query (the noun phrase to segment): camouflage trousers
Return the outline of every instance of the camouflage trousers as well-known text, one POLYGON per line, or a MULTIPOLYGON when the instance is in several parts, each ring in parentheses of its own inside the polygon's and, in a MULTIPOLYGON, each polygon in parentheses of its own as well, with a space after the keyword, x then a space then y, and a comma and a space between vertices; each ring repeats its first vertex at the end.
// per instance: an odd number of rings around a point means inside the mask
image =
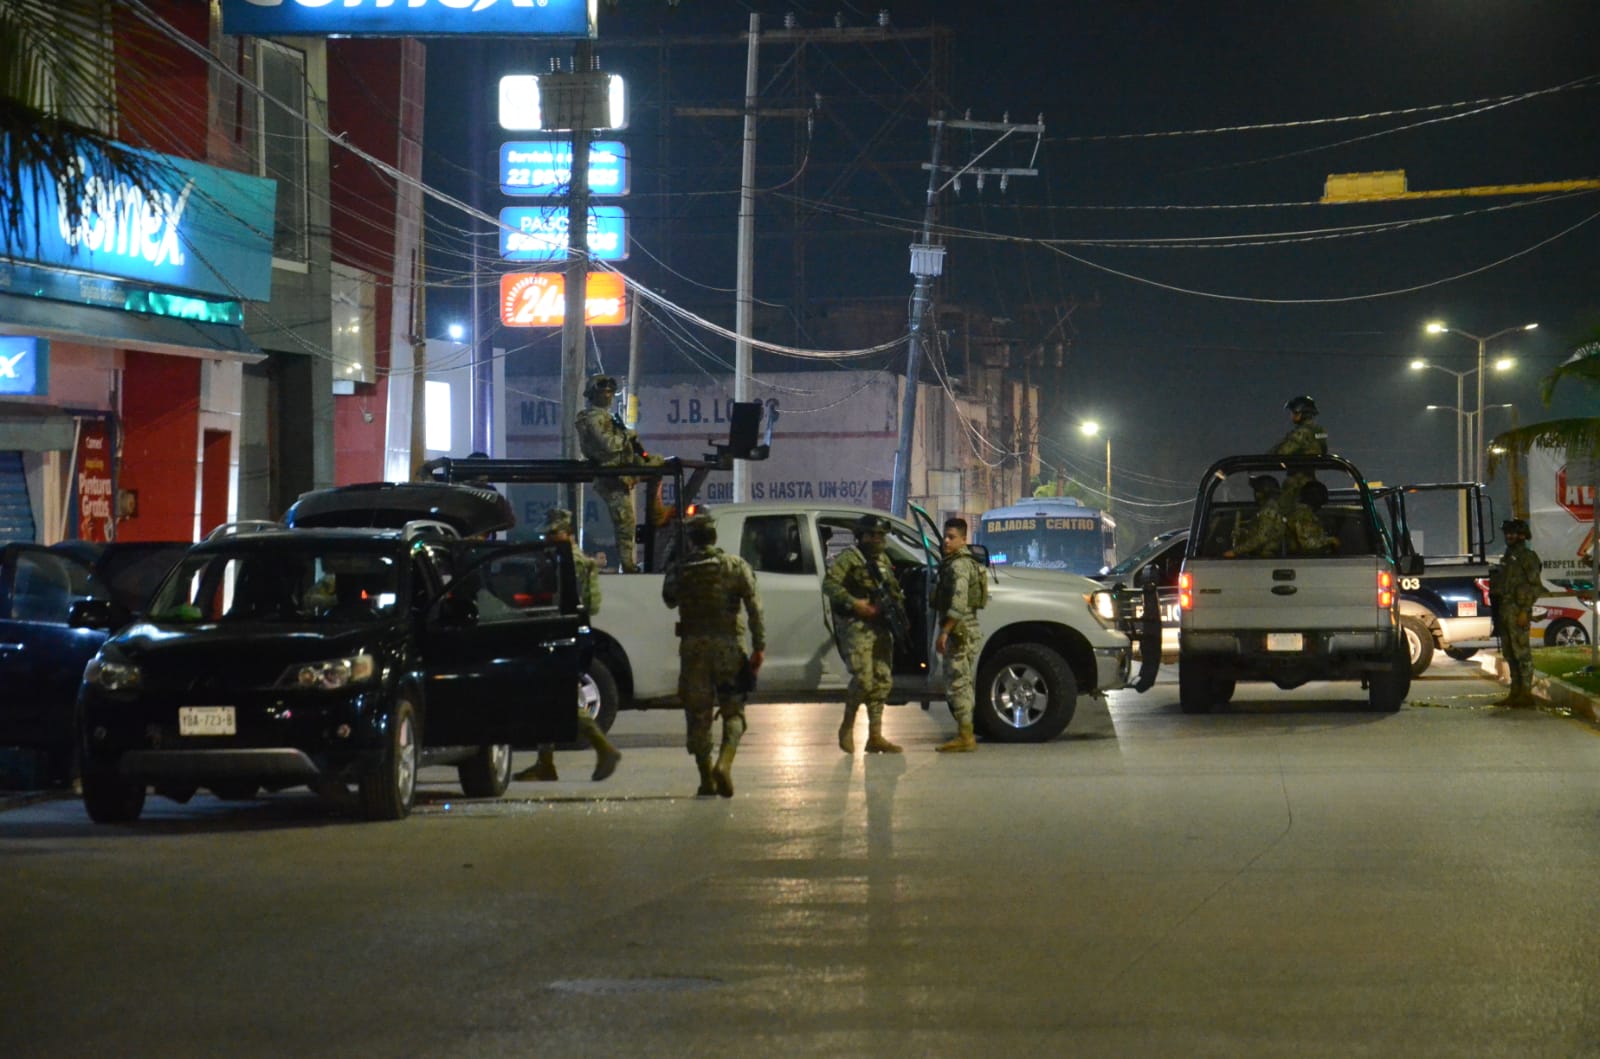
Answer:
POLYGON ((842 659, 852 676, 846 693, 845 714, 847 721, 853 719, 858 709, 865 704, 870 722, 880 722, 886 700, 892 689, 893 638, 888 628, 858 620, 839 621, 836 631, 836 643, 842 659))
POLYGON ((692 635, 680 639, 680 672, 678 689, 679 699, 685 711, 687 751, 698 758, 710 754, 712 748, 711 731, 714 715, 720 713, 723 720, 721 745, 736 748, 747 725, 744 715, 744 696, 732 689, 745 659, 741 646, 733 637, 692 635))
POLYGON ((633 494, 633 479, 605 478, 596 478, 593 488, 606 507, 615 530, 620 567, 629 572, 636 571, 635 546, 637 519, 633 494))
POLYGON ((1533 668, 1529 632, 1532 611, 1529 607, 1512 604, 1504 604, 1499 607, 1500 639, 1502 656, 1507 662, 1511 672, 1511 686, 1513 691, 1531 691, 1533 668))
POLYGON ((975 670, 980 636, 977 622, 972 620, 958 622, 947 638, 947 652, 944 656, 944 664, 947 677, 947 698, 952 715, 961 729, 969 729, 973 724, 975 670))

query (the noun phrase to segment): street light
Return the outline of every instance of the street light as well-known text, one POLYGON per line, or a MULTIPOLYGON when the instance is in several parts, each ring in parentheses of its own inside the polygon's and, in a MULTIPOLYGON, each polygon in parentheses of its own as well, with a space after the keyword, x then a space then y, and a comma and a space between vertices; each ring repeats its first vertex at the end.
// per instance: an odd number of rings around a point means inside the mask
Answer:
MULTIPOLYGON (((1431 334, 1452 333, 1476 342, 1478 347, 1477 364, 1477 435, 1474 441, 1475 471, 1475 480, 1481 482, 1485 476, 1485 450, 1483 430, 1484 422, 1482 414, 1484 409, 1484 373, 1487 344, 1497 338, 1519 331, 1529 331, 1538 328, 1537 322, 1506 328, 1486 336, 1479 336, 1451 327, 1440 321, 1434 321, 1426 324, 1426 331, 1431 334)), ((1495 363, 1496 370, 1503 370, 1513 362, 1506 358, 1502 358, 1495 363)))
MULTIPOLYGON (((1109 435, 1105 435, 1105 465, 1106 469, 1105 484, 1105 514, 1109 516, 1112 511, 1111 441, 1109 435)), ((1080 424, 1080 432, 1087 437, 1094 437, 1099 435, 1101 427, 1097 421, 1087 420, 1080 424)))

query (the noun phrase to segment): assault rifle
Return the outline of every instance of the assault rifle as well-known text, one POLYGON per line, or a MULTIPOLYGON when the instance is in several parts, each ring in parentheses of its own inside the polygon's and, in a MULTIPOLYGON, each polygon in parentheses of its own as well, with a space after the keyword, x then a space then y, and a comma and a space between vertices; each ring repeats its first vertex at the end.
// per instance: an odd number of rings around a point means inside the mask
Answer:
POLYGON ((649 455, 642 445, 636 432, 628 429, 621 416, 617 413, 613 412, 611 416, 613 422, 617 428, 623 431, 635 456, 641 459, 649 455))
POLYGON ((910 621, 901 599, 892 592, 882 578, 875 558, 867 557, 867 568, 870 585, 870 600, 878 611, 878 620, 888 627, 896 647, 905 650, 911 646, 912 640, 910 621))

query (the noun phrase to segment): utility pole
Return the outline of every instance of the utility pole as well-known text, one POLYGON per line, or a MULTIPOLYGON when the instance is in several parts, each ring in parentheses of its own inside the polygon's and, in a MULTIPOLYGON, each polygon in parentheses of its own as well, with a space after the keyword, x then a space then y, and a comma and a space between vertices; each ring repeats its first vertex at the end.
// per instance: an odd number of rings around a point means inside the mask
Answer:
POLYGON ((419 247, 413 271, 413 301, 411 347, 412 354, 411 377, 411 405, 409 449, 410 457, 410 479, 415 480, 426 457, 426 330, 425 283, 425 250, 419 247))
MULTIPOLYGON (((568 460, 581 457, 574 420, 581 405, 587 346, 586 303, 588 266, 589 150, 593 135, 586 107, 579 106, 577 119, 572 121, 571 142, 572 157, 567 194, 568 256, 565 268, 561 407, 562 421, 562 456, 568 460)), ((579 40, 574 59, 574 74, 587 75, 595 65, 592 42, 579 40)), ((583 533, 582 486, 571 484, 567 501, 574 518, 574 531, 581 542, 583 533)), ((618 539, 618 549, 632 547, 618 539)))
MULTIPOLYGON (((891 513, 904 518, 909 500, 910 473, 922 345, 923 320, 928 311, 933 280, 942 274, 945 247, 930 242, 938 193, 952 184, 959 193, 961 176, 972 173, 981 192, 986 176, 999 176, 1001 192, 1005 192, 1010 176, 1037 176, 1032 164, 1037 157, 1044 130, 1042 116, 1032 125, 972 121, 968 119, 946 121, 942 112, 928 123, 932 130, 931 162, 923 164, 929 175, 920 242, 910 245, 910 272, 916 277, 910 313, 908 355, 891 496, 891 513), (941 137, 945 129, 998 133, 992 143, 959 168, 940 165, 941 137), (1002 168, 980 167, 977 163, 1015 133, 1034 133, 1036 138, 1029 168, 1002 168), (948 171, 950 178, 940 185, 939 176, 948 171)), ((1023 478, 1027 481, 1032 468, 1024 465, 1023 478)))
MULTIPOLYGON (((735 366, 734 398, 737 403, 747 401, 752 364, 754 235, 755 153, 757 133, 756 110, 758 99, 758 82, 757 75, 760 33, 760 15, 752 12, 749 22, 738 233, 736 324, 737 337, 735 366)), ((736 503, 749 501, 747 461, 735 460, 733 470, 733 498, 736 503)))

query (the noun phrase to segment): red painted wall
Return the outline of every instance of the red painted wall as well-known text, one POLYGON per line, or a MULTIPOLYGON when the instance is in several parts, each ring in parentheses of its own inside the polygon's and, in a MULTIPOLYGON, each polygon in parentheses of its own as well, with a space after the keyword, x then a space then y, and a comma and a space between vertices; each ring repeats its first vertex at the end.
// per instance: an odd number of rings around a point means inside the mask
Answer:
POLYGON ((122 409, 124 433, 119 480, 120 489, 137 491, 137 514, 118 523, 118 539, 129 541, 193 539, 198 468, 200 360, 189 358, 130 351, 126 352, 122 409))
MULTIPOLYGON (((195 160, 206 160, 208 79, 204 61, 125 12, 118 17, 115 36, 118 67, 119 138, 126 143, 195 160)), ((191 39, 204 45, 208 41, 211 5, 190 0, 156 0, 150 5, 159 15, 191 39)))

